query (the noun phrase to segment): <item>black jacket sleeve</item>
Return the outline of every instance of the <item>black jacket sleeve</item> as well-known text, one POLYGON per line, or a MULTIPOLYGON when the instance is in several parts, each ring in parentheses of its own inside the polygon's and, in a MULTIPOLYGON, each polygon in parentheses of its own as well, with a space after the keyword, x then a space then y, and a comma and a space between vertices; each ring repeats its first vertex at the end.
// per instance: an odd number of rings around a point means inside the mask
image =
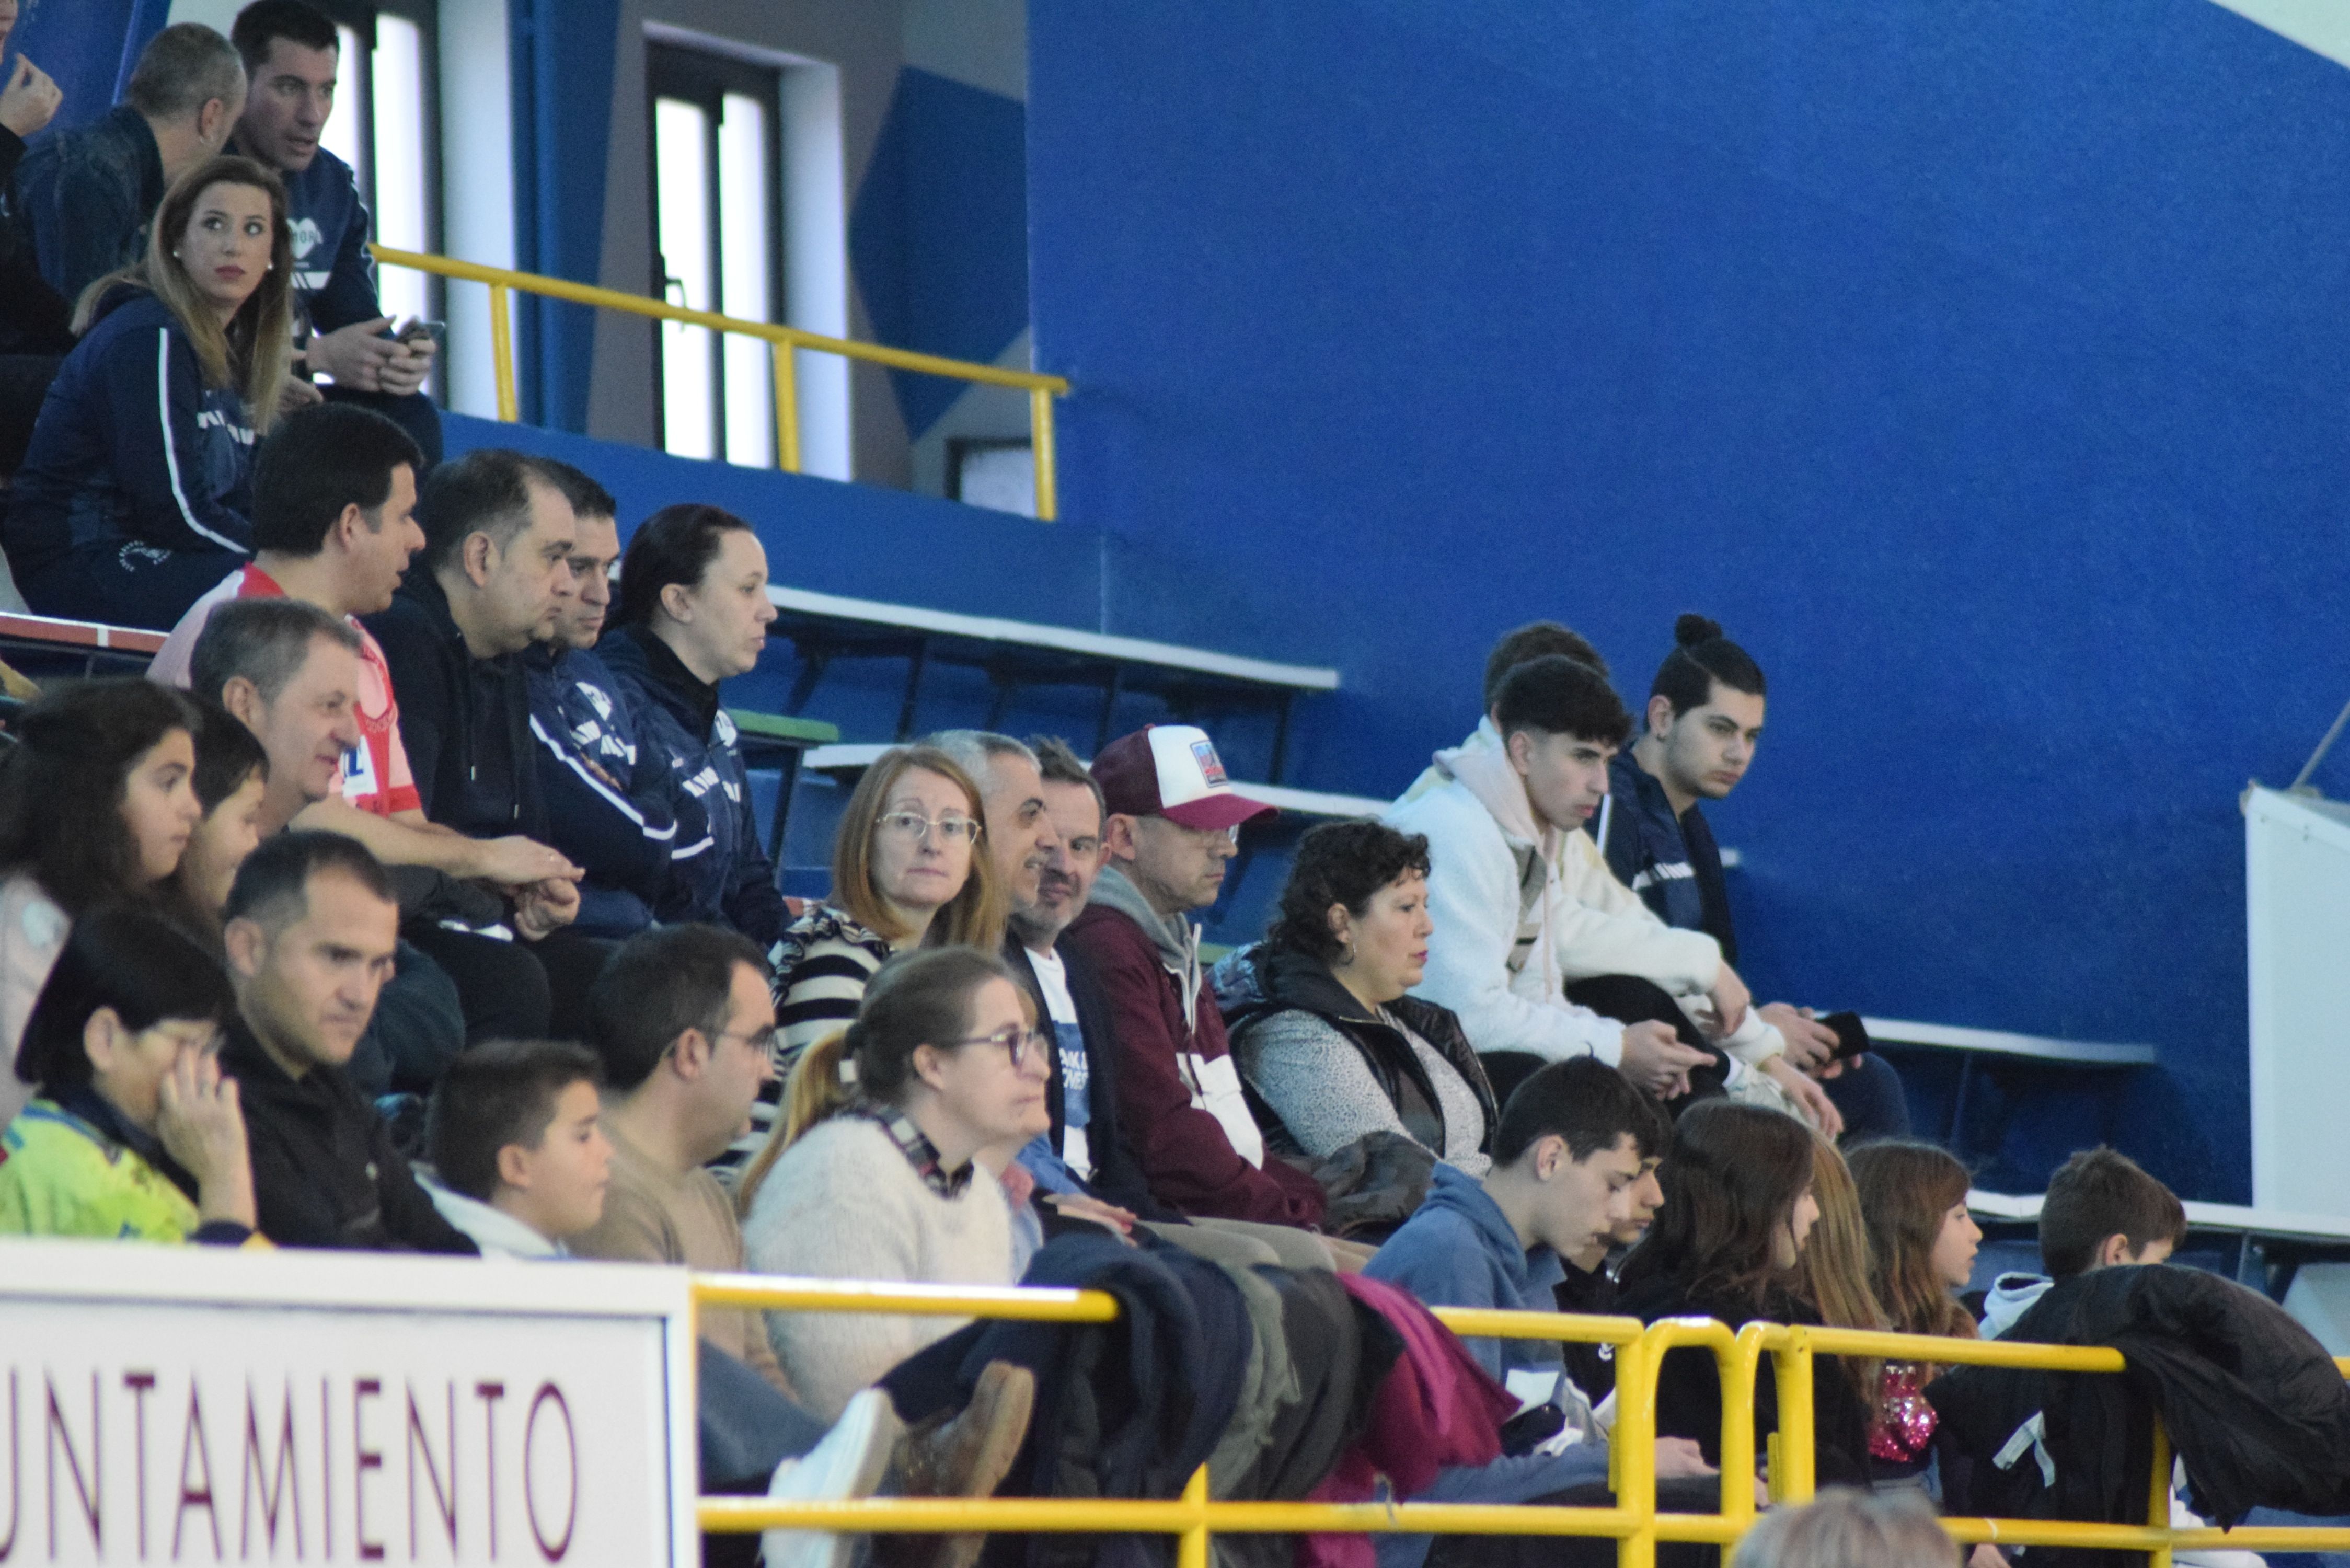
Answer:
MULTIPOLYGON (((69 327, 70 309, 66 300, 41 277, 29 239, 11 205, 0 216, 0 353, 46 355, 68 353, 75 342, 69 327)), ((13 131, 0 126, 0 198, 9 191, 26 145, 13 131)))
POLYGON ((449 1223, 418 1183, 407 1161, 391 1144, 388 1127, 378 1117, 371 1136, 379 1199, 385 1231, 394 1244, 419 1251, 467 1255, 478 1254, 478 1245, 449 1223))
POLYGON ((765 850, 746 783, 741 801, 731 803, 738 819, 737 850, 722 904, 730 925, 762 945, 771 944, 780 936, 786 921, 784 902, 774 866, 765 850))

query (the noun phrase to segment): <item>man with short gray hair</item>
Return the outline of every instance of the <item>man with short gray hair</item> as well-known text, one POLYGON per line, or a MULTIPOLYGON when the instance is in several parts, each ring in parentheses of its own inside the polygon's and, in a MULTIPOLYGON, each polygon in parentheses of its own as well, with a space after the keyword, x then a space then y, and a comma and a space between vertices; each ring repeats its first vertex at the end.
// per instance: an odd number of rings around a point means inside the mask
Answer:
POLYGON ((305 808, 338 794, 345 752, 359 741, 356 698, 359 679, 359 636, 349 624, 304 600, 263 597, 224 604, 209 618, 190 659, 191 690, 219 703, 255 735, 269 758, 268 782, 256 825, 265 838, 286 828, 305 808))
POLYGON ((247 89, 244 66, 227 37, 199 23, 182 23, 164 28, 146 46, 125 89, 125 100, 91 125, 57 135, 28 152, 17 174, 17 213, 33 244, 36 264, 44 279, 70 303, 97 278, 139 261, 145 252, 148 223, 172 182, 224 148, 244 108, 247 89))

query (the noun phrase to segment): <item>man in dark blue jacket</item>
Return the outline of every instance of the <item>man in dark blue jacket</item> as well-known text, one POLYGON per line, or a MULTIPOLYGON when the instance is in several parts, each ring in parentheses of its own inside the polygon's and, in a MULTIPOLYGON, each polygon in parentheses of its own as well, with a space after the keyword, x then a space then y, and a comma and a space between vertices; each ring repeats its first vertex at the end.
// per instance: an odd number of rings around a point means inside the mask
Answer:
POLYGON ((125 101, 89 125, 56 135, 29 151, 16 174, 15 213, 31 239, 40 275, 70 304, 93 280, 143 258, 151 217, 172 180, 224 150, 246 99, 245 73, 228 40, 202 24, 183 23, 165 28, 147 45, 125 88, 125 101))
POLYGON ((231 35, 251 84, 231 149, 277 171, 286 182, 293 238, 295 298, 311 330, 303 358, 309 371, 332 377, 328 397, 359 403, 396 420, 419 445, 428 468, 441 460, 443 441, 438 412, 423 391, 437 346, 421 329, 393 337, 380 303, 375 265, 368 248, 370 223, 351 167, 319 144, 323 127, 332 112, 340 44, 334 22, 305 0, 256 0, 239 12, 231 35))
POLYGON ((679 792, 673 800, 667 760, 643 743, 635 711, 619 683, 593 651, 605 626, 611 597, 609 573, 620 556, 613 498, 592 477, 567 463, 544 459, 541 465, 565 492, 578 528, 569 564, 577 592, 564 601, 552 637, 526 652, 533 732, 553 844, 584 870, 576 932, 621 940, 651 924, 671 890, 672 857, 681 841, 697 843, 708 836, 700 803, 679 792), (676 806, 687 807, 682 827, 676 806))
MULTIPOLYGON (((1647 709, 1645 731, 1610 763, 1610 794, 1588 826, 1615 875, 1669 926, 1705 931, 1719 942, 1725 964, 1736 964, 1737 946, 1720 852, 1700 803, 1727 797, 1752 763, 1763 726, 1767 684, 1758 664, 1709 618, 1684 614, 1676 624, 1676 647, 1659 669, 1647 709)), ((1819 1078, 1844 1119, 1846 1139, 1902 1136, 1910 1130, 1906 1097, 1898 1072, 1883 1057, 1870 1054, 1838 1064, 1830 1060, 1837 1037, 1809 1011, 1780 1002, 1757 1010, 1784 1038, 1790 1063, 1819 1078)))

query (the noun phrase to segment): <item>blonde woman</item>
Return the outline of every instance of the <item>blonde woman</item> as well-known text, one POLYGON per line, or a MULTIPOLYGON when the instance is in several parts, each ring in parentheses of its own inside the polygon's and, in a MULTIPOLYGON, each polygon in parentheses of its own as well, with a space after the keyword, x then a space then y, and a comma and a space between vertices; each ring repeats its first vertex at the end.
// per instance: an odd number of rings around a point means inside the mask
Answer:
POLYGON ((918 744, 887 751, 864 774, 845 807, 836 838, 830 898, 794 919, 769 954, 777 1013, 775 1084, 764 1086, 751 1137, 735 1147, 739 1157, 756 1151, 772 1124, 778 1089, 805 1049, 850 1024, 874 972, 893 955, 924 946, 968 945, 993 953, 1001 948, 1005 913, 989 856, 981 851, 982 794, 969 774, 942 750, 918 744))
POLYGON ((285 192, 277 175, 246 158, 213 157, 175 182, 156 213, 144 261, 90 285, 76 310, 83 338, 60 369, 38 418, 0 538, 26 602, 39 613, 169 629, 199 597, 248 558, 253 448, 275 418, 289 384, 291 252, 285 192))

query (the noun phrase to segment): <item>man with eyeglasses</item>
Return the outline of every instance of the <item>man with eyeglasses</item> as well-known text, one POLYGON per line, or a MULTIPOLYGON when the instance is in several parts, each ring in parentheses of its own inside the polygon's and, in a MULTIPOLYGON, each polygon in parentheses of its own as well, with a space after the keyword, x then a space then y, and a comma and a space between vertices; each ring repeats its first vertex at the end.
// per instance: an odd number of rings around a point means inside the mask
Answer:
POLYGON ((1028 992, 1055 1044, 1056 1066, 1047 1096, 1052 1125, 1020 1158, 1045 1191, 1099 1198, 1149 1219, 1175 1219, 1174 1211, 1152 1200, 1139 1164, 1118 1128, 1115 1098, 1116 1065, 1107 1002, 1085 962, 1057 950, 1058 939, 1082 909, 1103 862, 1100 790, 1064 742, 1040 735, 1027 745, 1008 736, 978 731, 949 731, 930 737, 971 774, 982 790, 986 846, 1008 906, 1003 957, 1028 992))
MULTIPOLYGON (((704 1167, 746 1127, 758 1089, 773 1076, 769 1047, 776 1022, 763 956, 749 940, 709 925, 687 924, 649 929, 619 946, 588 992, 588 1041, 601 1061, 606 1086, 602 1124, 613 1153, 602 1219, 570 1244, 580 1257, 678 1264, 714 1272, 743 1270, 745 1248, 730 1198, 704 1167)), ((792 1392, 756 1313, 705 1308, 698 1316, 701 1336, 787 1395, 792 1392)))
POLYGON ((1325 1213, 1325 1194, 1311 1176, 1266 1157, 1263 1139, 1245 1103, 1219 1012, 1199 958, 1200 932, 1184 915, 1215 901, 1242 824, 1274 810, 1233 793, 1209 736, 1194 726, 1156 724, 1111 742, 1091 764, 1107 812, 1103 837, 1107 857, 1085 909, 1068 928, 1065 942, 1089 964, 1106 993, 1118 1042, 1118 1107, 1154 1197, 1189 1214, 1311 1228, 1325 1213))

